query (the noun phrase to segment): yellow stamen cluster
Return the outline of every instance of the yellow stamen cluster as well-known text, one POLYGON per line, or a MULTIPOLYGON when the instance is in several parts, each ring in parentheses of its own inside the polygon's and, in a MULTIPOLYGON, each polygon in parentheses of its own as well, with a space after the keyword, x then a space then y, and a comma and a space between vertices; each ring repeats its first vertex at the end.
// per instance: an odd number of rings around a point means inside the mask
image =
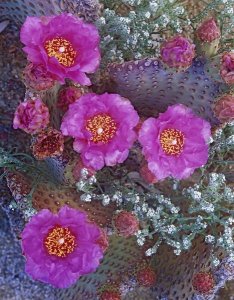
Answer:
POLYGON ((44 45, 46 51, 49 57, 55 57, 61 65, 65 66, 66 67, 70 67, 74 64, 77 53, 74 49, 71 43, 67 40, 63 38, 59 37, 48 40, 47 40, 44 45))
POLYGON ((89 119, 88 120, 86 124, 86 129, 92 134, 91 141, 95 143, 99 143, 100 142, 104 143, 108 143, 114 136, 117 130, 117 125, 116 123, 109 115, 105 114, 99 114, 89 119))
POLYGON ((184 135, 180 130, 174 129, 166 129, 162 131, 160 135, 160 143, 163 150, 167 155, 178 155, 183 151, 184 143, 184 135))
POLYGON ((44 241, 44 244, 47 250, 50 255, 54 255, 58 257, 66 257, 68 254, 73 252, 76 246, 76 241, 75 237, 67 227, 62 227, 58 225, 53 228, 49 232, 47 236, 44 241))

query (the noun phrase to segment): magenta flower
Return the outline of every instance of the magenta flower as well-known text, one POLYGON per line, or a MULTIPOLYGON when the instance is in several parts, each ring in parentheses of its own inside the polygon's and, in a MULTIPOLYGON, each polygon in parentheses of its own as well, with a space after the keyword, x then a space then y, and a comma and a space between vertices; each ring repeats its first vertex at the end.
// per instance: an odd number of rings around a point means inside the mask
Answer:
POLYGON ((190 66, 195 55, 195 45, 191 43, 190 42, 187 38, 180 36, 176 36, 171 39, 163 43, 163 44, 161 48, 161 55, 162 61, 170 67, 175 68, 185 68, 190 66))
POLYGON ((98 243, 101 233, 99 227, 89 221, 85 213, 64 205, 56 215, 45 209, 41 210, 38 214, 33 217, 23 230, 22 235, 22 249, 26 259, 26 271, 32 278, 52 285, 59 288, 66 288, 73 284, 81 276, 95 271, 99 263, 103 256, 103 251, 98 243))
POLYGON ((65 78, 68 78, 77 82, 83 85, 91 85, 89 78, 84 73, 93 73, 99 65, 100 60, 99 43, 99 33, 94 25, 85 23, 79 18, 65 13, 61 15, 41 18, 35 17, 28 17, 22 27, 20 36, 21 42, 26 45, 23 49, 28 55, 28 60, 35 64, 44 65, 49 73, 54 74, 57 80, 63 83, 65 78))
POLYGON ((136 139, 136 133, 133 128, 138 124, 139 118, 137 113, 129 101, 116 94, 110 94, 106 93, 102 95, 90 94, 84 95, 77 101, 69 106, 69 108, 62 121, 61 130, 64 135, 68 135, 75 138, 74 145, 73 144, 74 150, 80 153, 84 164, 87 166, 97 170, 101 169, 104 165, 113 166, 124 161, 127 157, 130 149, 136 139))
POLYGON ((196 33, 199 40, 203 42, 211 42, 219 38, 220 38, 221 34, 220 30, 214 18, 210 18, 202 23, 200 27, 198 28, 196 33))
POLYGON ((53 74, 49 73, 44 65, 35 65, 31 63, 25 67, 25 68, 23 72, 24 80, 26 86, 34 90, 39 91, 46 90, 52 87, 55 83, 55 78, 53 74))
POLYGON ((234 52, 230 52, 228 53, 224 53, 221 60, 221 67, 220 72, 221 76, 226 83, 229 84, 234 84, 234 52))
POLYGON ((153 118, 147 119, 143 124, 139 134, 139 140, 143 148, 143 153, 148 163, 149 170, 155 175, 158 180, 171 176, 178 179, 186 178, 191 175, 196 168, 200 167, 206 163, 208 158, 208 146, 207 144, 211 134, 210 131, 210 124, 206 121, 194 115, 192 110, 181 104, 175 104, 177 105, 170 106, 165 113, 161 113, 157 119, 153 118))
POLYGON ((15 112, 14 120, 13 121, 13 125, 14 129, 21 129, 28 133, 33 134, 40 132, 42 129, 46 128, 49 122, 49 117, 50 117, 48 108, 47 107, 42 101, 41 99, 31 100, 32 99, 20 103, 15 112))

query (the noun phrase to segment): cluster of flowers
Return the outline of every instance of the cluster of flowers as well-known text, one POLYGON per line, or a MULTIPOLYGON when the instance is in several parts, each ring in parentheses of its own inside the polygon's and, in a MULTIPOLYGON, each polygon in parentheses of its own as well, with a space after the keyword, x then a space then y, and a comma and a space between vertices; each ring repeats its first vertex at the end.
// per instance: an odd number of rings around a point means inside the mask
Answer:
MULTIPOLYGON (((181 104, 171 106, 157 118, 152 117, 142 122, 130 101, 116 94, 106 94, 99 95, 92 93, 83 94, 78 88, 70 87, 61 93, 57 107, 65 112, 60 130, 49 127, 50 119, 49 109, 40 98, 25 99, 16 110, 13 125, 15 129, 19 128, 33 135, 33 153, 38 160, 60 155, 64 149, 64 136, 71 136, 74 140, 73 147, 76 152, 80 153, 83 165, 92 171, 100 170, 105 166, 112 166, 125 161, 134 142, 138 139, 147 162, 145 173, 150 173, 152 183, 170 176, 179 179, 187 178, 199 167, 207 163, 208 155, 208 145, 211 135, 209 123, 198 117, 187 107, 181 104)), ((27 258, 26 270, 34 278, 45 282, 49 282, 58 287, 66 287, 72 284, 82 275, 94 271, 102 258, 106 243, 102 230, 96 225, 88 220, 85 213, 64 206, 56 216, 46 210, 40 211, 27 225, 22 235, 23 252, 27 258)), ((64 83, 66 78, 82 85, 92 85, 86 73, 94 73, 100 64, 99 35, 94 25, 88 24, 70 14, 62 14, 58 16, 42 17, 28 17, 21 30, 21 38, 29 63, 24 72, 24 79, 27 87, 36 91, 46 90, 53 86, 55 82, 64 83)), ((195 55, 195 46, 184 36, 177 36, 163 43, 161 50, 161 59, 169 67, 183 69, 189 67, 195 55)), ((138 228, 138 223, 133 216, 123 213, 114 219, 119 232, 126 237, 134 233, 138 228), (124 223, 127 228, 120 228, 124 223)), ((233 117, 233 96, 228 94, 220 99, 215 111, 221 121, 226 121, 233 117)), ((223 54, 221 65, 221 75, 228 85, 234 83, 234 53, 223 54)), ((208 42, 217 38, 219 34, 217 25, 213 19, 202 25, 204 29, 199 29, 197 33, 201 40, 208 42)))
MULTIPOLYGON (((105 166, 113 166, 126 160, 130 149, 137 138, 137 134, 135 129, 139 122, 139 116, 129 101, 116 94, 87 94, 82 96, 78 95, 76 101, 70 105, 62 121, 61 128, 63 136, 71 136, 75 139, 73 144, 74 150, 80 153, 85 166, 98 170, 105 166)), ((39 81, 41 86, 41 71, 43 79, 47 78, 48 73, 59 82, 64 82, 65 78, 69 78, 83 85, 91 84, 84 72, 94 72, 99 64, 100 58, 99 47, 99 36, 95 27, 80 20, 67 13, 59 16, 38 18, 34 17, 28 17, 21 30, 21 41, 27 46, 23 48, 27 54, 30 62, 29 75, 33 72, 34 76, 39 75, 39 81), (36 30, 40 33, 36 36, 32 33, 36 30), (79 35, 74 33, 79 31, 79 35)), ((171 107, 157 119, 150 118, 143 123, 139 131, 139 140, 142 145, 144 154, 148 162, 149 170, 160 180, 171 175, 180 179, 188 177, 194 169, 206 163, 208 156, 208 148, 207 144, 210 136, 210 127, 208 123, 195 116, 191 110, 181 105, 171 107), (193 158, 196 152, 196 159, 193 158)), ((40 99, 33 100, 29 99, 19 105, 15 114, 14 123, 14 128, 20 128, 31 134, 39 133, 33 147, 36 158, 44 158, 50 154, 57 155, 63 150, 63 138, 60 133, 54 129, 47 129, 45 133, 40 132, 47 127, 49 120, 49 114, 48 109, 40 99), (51 153, 54 148, 57 149, 51 153)), ((194 46, 186 39, 182 37, 176 37, 162 45, 162 60, 172 67, 182 67, 189 66, 194 56, 194 46)))
MULTIPOLYGON (((56 287, 61 288, 65 288, 73 284, 82 275, 95 271, 99 264, 108 246, 106 233, 88 220, 86 214, 83 212, 64 206, 60 210, 56 215, 46 209, 42 210, 30 220, 22 233, 22 245, 23 253, 27 256, 26 271, 35 279, 51 284, 56 287)), ((216 284, 215 278, 213 274, 202 271, 194 275, 192 284, 194 289, 197 293, 206 295, 212 293, 216 284)), ((116 217, 114 222, 117 230, 120 235, 127 237, 137 230, 138 225, 134 217, 129 212, 120 212, 116 217)), ((157 275, 153 269, 148 265, 136 269, 136 280, 138 285, 145 287, 150 287, 154 286, 157 280, 157 275)), ((120 291, 107 286, 100 294, 100 299, 105 300, 113 299, 120 300, 121 296, 120 291)))
POLYGON ((157 118, 150 118, 139 125, 140 129, 136 128, 139 122, 139 116, 129 101, 116 94, 108 94, 98 95, 89 93, 82 96, 76 101, 70 105, 68 110, 64 116, 61 126, 61 132, 50 128, 46 128, 49 122, 49 114, 48 109, 40 99, 26 101, 21 103, 17 109, 14 120, 14 128, 21 128, 28 132, 37 135, 33 144, 33 151, 36 158, 40 159, 61 154, 63 150, 63 136, 72 136, 74 140, 73 146, 74 150, 80 153, 84 165, 95 170, 99 170, 105 166, 112 166, 125 161, 134 142, 136 141, 138 131, 138 138, 143 148, 143 152, 148 162, 148 168, 158 180, 171 176, 179 179, 188 177, 197 168, 205 164, 208 157, 208 143, 210 136, 210 127, 209 123, 194 115, 190 109, 182 105, 176 105, 169 107, 167 111, 163 113, 157 118), (196 153, 196 160, 193 154, 196 153))

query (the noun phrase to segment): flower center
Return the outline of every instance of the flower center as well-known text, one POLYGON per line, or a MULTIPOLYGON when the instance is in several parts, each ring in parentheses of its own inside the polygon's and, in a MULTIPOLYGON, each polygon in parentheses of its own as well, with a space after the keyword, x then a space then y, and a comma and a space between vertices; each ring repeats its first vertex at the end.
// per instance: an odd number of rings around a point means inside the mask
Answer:
POLYGON ((184 141, 184 135, 180 130, 174 129, 166 129, 162 131, 160 135, 160 142, 164 152, 168 155, 178 155, 183 151, 184 141))
POLYGON ((45 49, 49 57, 55 57, 62 66, 68 67, 72 66, 74 64, 77 53, 74 49, 71 43, 67 40, 63 38, 59 37, 58 38, 54 38, 45 42, 45 49))
POLYGON ((58 225, 57 225, 49 231, 47 236, 44 241, 44 244, 47 250, 50 255, 54 255, 58 257, 66 257, 68 254, 73 252, 76 246, 76 244, 75 237, 67 227, 62 227, 58 225))
POLYGON ((104 143, 108 143, 114 136, 117 130, 117 125, 116 123, 109 115, 105 114, 100 114, 88 119, 88 120, 86 124, 86 129, 91 133, 92 133, 91 141, 95 143, 101 142, 104 143))

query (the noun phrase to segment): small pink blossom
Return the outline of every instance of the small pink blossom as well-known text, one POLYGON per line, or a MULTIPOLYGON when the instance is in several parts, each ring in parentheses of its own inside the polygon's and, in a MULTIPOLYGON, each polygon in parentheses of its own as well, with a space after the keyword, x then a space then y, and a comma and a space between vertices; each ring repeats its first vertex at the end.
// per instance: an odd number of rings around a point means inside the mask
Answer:
POLYGON ((47 107, 42 101, 42 100, 38 98, 39 99, 33 100, 30 99, 21 103, 20 103, 15 112, 13 123, 14 130, 15 129, 21 129, 28 133, 33 134, 37 133, 46 128, 49 122, 49 117, 50 117, 48 108, 47 107))
POLYGON ((220 30, 214 18, 210 18, 202 23, 200 27, 198 28, 196 33, 199 40, 203 42, 211 42, 219 38, 220 38, 221 34, 220 30))
POLYGON ((217 118, 222 122, 229 122, 234 120, 234 96, 232 95, 223 95, 215 104, 214 111, 217 118))
POLYGON ((164 42, 161 48, 161 55, 162 61, 170 67, 175 68, 185 68, 190 66, 194 57, 195 57, 195 45, 190 42, 187 38, 180 36, 176 36, 164 42))
POLYGON ((127 237, 131 236, 135 234, 139 228, 139 221, 136 216, 132 213, 127 211, 120 211, 114 218, 114 226, 117 231, 118 234, 122 236, 127 237))
POLYGON ((82 96, 82 92, 80 88, 75 87, 71 86, 73 87, 67 87, 63 89, 59 92, 57 106, 62 110, 66 112, 70 104, 74 103, 77 100, 82 96))
POLYGON ((226 83, 229 84, 234 84, 234 52, 227 52, 229 53, 224 53, 221 59, 221 65, 220 72, 221 76, 226 83))
POLYGON ((26 86, 34 90, 39 91, 46 90, 52 87, 55 83, 55 79, 53 75, 54 74, 49 73, 45 67, 44 65, 36 65, 32 63, 29 63, 25 68, 23 72, 24 81, 26 86))

